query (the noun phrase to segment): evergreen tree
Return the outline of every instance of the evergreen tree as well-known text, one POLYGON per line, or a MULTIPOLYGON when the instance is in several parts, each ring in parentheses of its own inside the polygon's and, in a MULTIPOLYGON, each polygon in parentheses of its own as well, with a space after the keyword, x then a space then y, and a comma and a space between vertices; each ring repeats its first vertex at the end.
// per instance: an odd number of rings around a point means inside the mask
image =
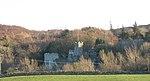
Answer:
POLYGON ((10 40, 8 36, 6 35, 5 34, 2 38, 4 48, 5 47, 9 47, 10 45, 10 40))
POLYGON ((137 24, 135 20, 135 24, 134 22, 133 27, 137 27, 137 24))
POLYGON ((122 27, 121 32, 121 38, 124 39, 128 39, 129 38, 129 34, 126 32, 124 27, 122 27))
POLYGON ((140 31, 137 25, 136 20, 135 23, 133 26, 133 33, 132 37, 135 39, 139 38, 143 38, 143 36, 140 31))
POLYGON ((148 33, 147 31, 145 34, 145 36, 144 40, 150 42, 150 29, 148 33))
POLYGON ((103 39, 99 38, 97 38, 95 44, 95 46, 101 44, 105 44, 105 41, 103 39))

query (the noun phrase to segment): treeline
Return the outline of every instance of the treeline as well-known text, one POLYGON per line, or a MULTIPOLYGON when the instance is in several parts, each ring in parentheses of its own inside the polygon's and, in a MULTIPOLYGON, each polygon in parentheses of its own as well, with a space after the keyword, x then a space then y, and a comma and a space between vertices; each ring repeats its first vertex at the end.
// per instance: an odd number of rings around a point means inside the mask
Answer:
POLYGON ((55 52, 59 53, 59 56, 64 59, 66 59, 67 58, 69 49, 72 49, 74 41, 82 40, 85 43, 84 48, 85 51, 87 51, 91 48, 95 46, 95 40, 98 38, 105 38, 104 40, 107 40, 107 44, 108 43, 112 41, 108 39, 110 38, 114 39, 114 45, 117 41, 117 38, 114 36, 112 32, 103 30, 98 28, 90 27, 86 27, 80 30, 76 30, 70 31, 66 29, 67 30, 58 30, 40 31, 36 31, 28 30, 24 28, 18 26, 0 25, 0 34, 1 32, 0 39, 0 54, 2 54, 3 55, 2 60, 2 71, 3 73, 16 72, 21 71, 19 72, 26 71, 33 71, 39 69, 43 64, 44 59, 43 58, 43 54, 47 52, 51 53, 55 52), (106 38, 105 33, 107 33, 108 36, 106 38), (34 67, 38 67, 39 68, 34 68, 34 67))
POLYGON ((133 27, 123 27, 119 29, 113 30, 112 31, 117 37, 124 40, 133 39, 144 39, 142 40, 146 41, 150 42, 150 25, 145 25, 143 26, 139 25, 139 27, 136 23, 136 21, 134 25, 133 23, 133 27))
POLYGON ((2 73, 18 72, 18 71, 22 72, 23 71, 32 71, 37 70, 38 66, 43 64, 43 62, 36 61, 39 60, 43 60, 43 51, 49 43, 50 42, 56 38, 54 37, 58 35, 63 31, 61 30, 42 31, 35 31, 26 29, 18 26, 0 25, 0 53, 2 56, 2 73))
POLYGON ((97 56, 98 60, 99 61, 95 61, 96 56, 94 59, 95 60, 90 60, 93 58, 89 58, 85 59, 82 55, 80 58, 78 62, 70 63, 66 64, 64 67, 64 71, 69 72, 80 72, 84 71, 83 72, 87 71, 92 72, 98 71, 103 72, 133 72, 148 71, 149 73, 150 69, 150 43, 146 42, 144 43, 139 47, 135 46, 134 46, 122 49, 124 51, 120 52, 112 52, 114 51, 113 49, 109 50, 103 50, 105 49, 100 50, 97 56))
MULTIPOLYGON (((81 41, 85 42, 83 48, 85 53, 81 57, 79 61, 71 63, 64 61, 68 63, 59 64, 62 66, 57 70, 70 71, 78 71, 76 72, 85 71, 99 71, 103 72, 112 71, 148 71, 150 66, 149 62, 150 58, 149 56, 150 50, 150 45, 149 41, 150 35, 149 30, 147 30, 141 35, 140 29, 136 27, 138 26, 133 27, 134 31, 130 31, 133 33, 129 34, 128 35, 128 31, 124 28, 121 29, 121 33, 117 34, 116 30, 112 30, 108 31, 101 29, 93 27, 87 27, 83 28, 80 30, 57 30, 41 31, 37 31, 27 30, 27 29, 16 26, 0 25, 0 52, 3 56, 2 61, 2 71, 3 73, 24 72, 41 71, 46 70, 44 71, 50 70, 43 66, 44 64, 43 54, 48 52, 49 53, 58 53, 61 60, 66 60, 68 56, 68 53, 69 49, 73 49, 73 43, 76 41, 81 41), (141 39, 139 40, 135 41, 137 40, 135 39, 141 39)), ((55 70, 56 72, 56 68, 54 68, 55 70)))

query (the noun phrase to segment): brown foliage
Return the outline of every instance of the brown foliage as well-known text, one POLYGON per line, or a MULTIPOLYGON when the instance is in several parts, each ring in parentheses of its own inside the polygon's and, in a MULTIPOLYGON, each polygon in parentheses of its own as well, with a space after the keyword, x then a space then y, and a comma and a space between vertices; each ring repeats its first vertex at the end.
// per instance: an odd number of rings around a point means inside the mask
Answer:
POLYGON ((81 56, 79 61, 77 62, 76 62, 69 64, 64 65, 64 71, 66 72, 70 71, 71 72, 84 72, 89 71, 90 72, 94 71, 94 66, 93 62, 89 59, 86 59, 82 56, 81 56))
MULTIPOLYGON (((119 71, 121 71, 121 64, 117 64, 120 62, 116 56, 111 52, 105 53, 103 49, 102 51, 100 51, 99 55, 101 59, 102 63, 100 65, 100 71, 105 72, 119 71)), ((121 59, 123 57, 120 57, 120 61, 121 59)))

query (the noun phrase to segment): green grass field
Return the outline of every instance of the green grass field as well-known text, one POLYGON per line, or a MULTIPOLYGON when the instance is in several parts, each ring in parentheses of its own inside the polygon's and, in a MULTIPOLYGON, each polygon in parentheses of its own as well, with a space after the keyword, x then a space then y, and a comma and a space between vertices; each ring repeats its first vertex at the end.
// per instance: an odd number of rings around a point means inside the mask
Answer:
POLYGON ((130 75, 43 75, 27 76, 20 76, 10 77, 0 78, 0 81, 150 81, 150 74, 132 74, 130 75))

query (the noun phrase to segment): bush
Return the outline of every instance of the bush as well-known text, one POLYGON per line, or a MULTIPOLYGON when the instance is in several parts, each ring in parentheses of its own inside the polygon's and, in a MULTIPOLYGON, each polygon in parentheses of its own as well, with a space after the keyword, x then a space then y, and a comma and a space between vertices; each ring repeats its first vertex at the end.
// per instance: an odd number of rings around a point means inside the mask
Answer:
POLYGON ((100 69, 100 71, 104 72, 108 72, 121 71, 121 64, 119 64, 120 59, 119 61, 118 58, 112 53, 114 52, 111 52, 105 53, 103 49, 102 51, 100 51, 99 55, 101 60, 100 69))
POLYGON ((64 71, 67 72, 88 72, 91 71, 89 72, 96 71, 94 69, 94 65, 92 61, 90 60, 92 59, 86 59, 82 56, 81 56, 79 61, 77 62, 72 63, 68 64, 67 63, 64 67, 64 71))
POLYGON ((15 71, 15 69, 11 67, 7 69, 9 70, 5 71, 8 73, 14 73, 15 71))

